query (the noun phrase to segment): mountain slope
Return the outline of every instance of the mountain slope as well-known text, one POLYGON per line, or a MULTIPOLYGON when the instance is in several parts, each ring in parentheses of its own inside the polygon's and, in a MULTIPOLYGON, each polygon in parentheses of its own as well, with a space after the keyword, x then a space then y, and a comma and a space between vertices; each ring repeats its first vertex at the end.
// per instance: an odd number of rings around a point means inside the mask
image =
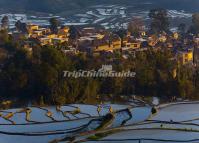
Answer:
POLYGON ((154 7, 162 7, 172 9, 181 9, 189 11, 197 11, 198 9, 199 1, 197 0, 0 0, 0 10, 3 11, 3 10, 12 12, 19 11, 24 11, 26 12, 31 11, 42 12, 55 13, 59 13, 68 11, 69 12, 75 10, 87 8, 90 6, 94 5, 103 4, 112 4, 129 5, 140 4, 149 3, 153 3, 149 6, 154 7))

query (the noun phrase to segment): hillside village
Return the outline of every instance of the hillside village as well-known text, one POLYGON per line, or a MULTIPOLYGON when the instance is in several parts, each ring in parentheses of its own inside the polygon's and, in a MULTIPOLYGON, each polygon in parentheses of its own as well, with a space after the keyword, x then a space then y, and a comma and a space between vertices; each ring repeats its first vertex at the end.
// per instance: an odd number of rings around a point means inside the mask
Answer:
POLYGON ((130 97, 135 94, 145 97, 150 96, 160 96, 169 100, 174 99, 178 97, 195 99, 198 98, 198 86, 199 40, 199 36, 197 30, 192 30, 192 32, 184 32, 181 24, 181 30, 174 31, 168 30, 168 20, 164 10, 151 11, 151 15, 152 22, 151 27, 143 24, 139 18, 134 18, 129 24, 128 29, 120 29, 116 31, 104 29, 104 27, 87 25, 81 26, 67 26, 61 25, 54 17, 49 20, 50 26, 37 25, 29 23, 17 22, 14 29, 9 29, 8 24, 8 20, 5 16, 2 21, 0 36, 0 44, 2 48, 0 48, 1 62, 0 90, 3 94, 2 100, 9 99, 19 100, 23 99, 25 103, 29 102, 33 102, 37 104, 59 104, 79 102, 82 103, 94 103, 105 100, 113 100, 122 101, 124 95, 130 97), (98 69, 105 64, 112 65, 114 70, 123 71, 129 70, 137 72, 135 79, 129 78, 99 79, 101 78, 87 79, 64 79, 62 73, 66 70, 79 70, 83 69, 87 70, 98 69), (159 12, 161 17, 153 16, 159 12), (18 78, 13 78, 17 75, 18 78))
POLYGON ((103 29, 103 28, 80 26, 74 27, 76 26, 67 27, 69 26, 63 26, 58 28, 58 32, 56 34, 51 31, 49 27, 45 27, 28 23, 26 26, 27 33, 22 32, 17 30, 9 33, 10 37, 15 41, 21 41, 20 43, 22 47, 31 52, 36 45, 45 46, 45 45, 62 46, 61 50, 65 53, 70 53, 75 54, 83 52, 88 54, 99 55, 106 53, 111 53, 115 51, 118 51, 122 53, 124 58, 127 58, 129 54, 135 54, 135 52, 141 52, 150 48, 156 50, 166 48, 173 51, 174 57, 181 64, 197 64, 199 60, 199 56, 197 56, 199 52, 199 47, 198 49, 199 41, 199 37, 192 35, 187 35, 183 37, 177 32, 172 32, 168 33, 164 32, 158 35, 148 33, 146 29, 142 28, 139 32, 138 36, 134 37, 132 33, 127 30, 125 32, 121 37, 116 33, 103 29), (72 28, 72 30, 69 29, 72 28))

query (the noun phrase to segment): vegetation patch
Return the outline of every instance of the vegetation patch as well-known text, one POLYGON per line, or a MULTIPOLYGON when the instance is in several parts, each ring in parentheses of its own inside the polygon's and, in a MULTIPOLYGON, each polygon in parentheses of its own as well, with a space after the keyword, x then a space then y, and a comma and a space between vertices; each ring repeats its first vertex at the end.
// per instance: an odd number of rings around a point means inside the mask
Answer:
POLYGON ((108 114, 102 118, 102 122, 98 128, 95 130, 101 130, 107 128, 110 124, 111 126, 111 124, 115 117, 114 114, 110 113, 108 114))
POLYGON ((105 132, 97 133, 94 135, 88 137, 87 139, 90 140, 98 140, 110 135, 115 133, 119 131, 119 129, 115 130, 117 129, 108 131, 105 132))
POLYGON ((151 112, 153 114, 155 114, 159 111, 154 107, 152 107, 151 112))

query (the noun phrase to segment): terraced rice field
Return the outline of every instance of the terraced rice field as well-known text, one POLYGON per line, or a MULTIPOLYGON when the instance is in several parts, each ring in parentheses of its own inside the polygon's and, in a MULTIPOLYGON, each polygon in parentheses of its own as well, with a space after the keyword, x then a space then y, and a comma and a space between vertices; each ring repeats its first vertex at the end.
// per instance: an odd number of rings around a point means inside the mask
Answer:
POLYGON ((171 104, 160 105, 156 107, 159 111, 155 114, 151 114, 152 107, 146 104, 139 102, 134 102, 137 104, 127 105, 108 104, 104 105, 88 105, 74 104, 58 107, 30 107, 23 109, 12 109, 0 111, 0 142, 5 143, 11 143, 15 142, 24 143, 41 143, 84 142, 123 142, 142 143, 183 142, 199 143, 199 102, 186 102, 171 104))
MULTIPOLYGON (((151 3, 142 3, 142 5, 130 4, 132 5, 94 5, 90 7, 88 7, 79 11, 74 11, 73 14, 68 14, 64 12, 64 13, 54 15, 52 14, 39 15, 19 14, 8 13, 0 14, 0 18, 1 18, 6 15, 9 17, 9 25, 10 29, 15 27, 15 23, 19 20, 23 22, 36 24, 40 25, 45 26, 49 25, 49 19, 53 17, 55 17, 64 25, 70 26, 71 25, 88 25, 96 25, 104 27, 106 29, 112 29, 127 28, 128 23, 132 20, 132 17, 141 17, 144 21, 149 22, 149 18, 148 15, 150 8, 142 8, 145 7, 150 7, 151 3)), ((193 14, 188 11, 172 9, 168 10, 168 15, 171 21, 171 27, 172 29, 176 29, 179 23, 183 21, 183 22, 190 23, 192 15, 193 14)))

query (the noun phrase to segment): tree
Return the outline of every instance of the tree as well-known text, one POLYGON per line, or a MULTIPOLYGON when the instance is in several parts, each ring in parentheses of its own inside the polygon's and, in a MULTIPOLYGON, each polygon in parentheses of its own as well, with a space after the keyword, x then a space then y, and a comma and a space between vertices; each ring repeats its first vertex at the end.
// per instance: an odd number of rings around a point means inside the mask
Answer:
POLYGON ((70 26, 70 31, 69 29, 70 37, 68 37, 72 40, 77 40, 78 38, 78 36, 79 38, 81 34, 80 33, 76 27, 74 26, 70 26))
POLYGON ((152 21, 151 24, 151 32, 154 33, 160 33, 164 31, 167 32, 169 31, 169 24, 170 26, 168 15, 167 10, 163 9, 152 9, 149 13, 149 17, 150 17, 152 21))
POLYGON ((31 71, 33 72, 32 75, 31 81, 32 83, 30 91, 30 95, 31 94, 33 93, 32 97, 33 96, 37 95, 37 98, 35 97, 37 100, 40 100, 42 95, 43 96, 44 102, 47 104, 62 104, 67 101, 67 97, 70 98, 70 97, 67 80, 63 78, 63 71, 69 69, 71 64, 70 59, 69 59, 60 51, 55 48, 50 46, 45 46, 47 47, 42 48, 37 51, 37 54, 32 54, 36 56, 35 59, 39 56, 40 57, 40 61, 36 63, 31 71))
POLYGON ((132 35, 136 37, 139 36, 139 33, 142 29, 143 31, 144 25, 144 23, 142 19, 138 17, 133 17, 131 21, 128 26, 128 30, 131 34, 132 35))
MULTIPOLYGON (((121 43, 123 44, 123 41, 125 37, 127 34, 127 30, 123 29, 121 29, 115 32, 121 39, 121 43)), ((123 45, 122 44, 122 46, 123 46, 123 45)))
POLYGON ((24 50, 18 50, 13 56, 13 57, 8 60, 4 66, 0 75, 1 82, 0 83, 0 92, 5 94, 2 95, 6 98, 10 98, 19 99, 20 101, 24 101, 28 97, 26 93, 25 95, 26 88, 27 90, 28 80, 28 74, 27 69, 30 68, 30 62, 28 58, 27 57, 27 52, 24 50))
POLYGON ((182 23, 178 25, 178 32, 182 35, 186 33, 186 24, 184 23, 182 23))
POLYGON ((0 45, 3 45, 9 41, 9 38, 8 31, 5 29, 1 30, 0 31, 0 45))
POLYGON ((99 82, 98 84, 97 80, 91 79, 92 80, 88 80, 86 85, 85 88, 82 99, 80 100, 83 100, 84 103, 88 103, 93 104, 98 102, 96 102, 97 100, 99 86, 99 82))
POLYGON ((189 32, 193 33, 194 34, 199 33, 199 13, 196 13, 192 15, 192 25, 190 27, 189 32))
POLYGON ((28 32, 27 25, 26 23, 22 23, 19 19, 15 24, 16 29, 21 32, 26 33, 28 32))
POLYGON ((52 18, 49 20, 50 24, 50 28, 52 33, 56 34, 58 31, 58 27, 60 26, 60 22, 55 18, 52 18))
POLYGON ((177 79, 178 85, 179 95, 184 98, 193 98, 194 95, 195 97, 194 92, 194 73, 192 68, 187 66, 182 66, 178 67, 178 74, 177 79))
POLYGON ((16 29, 19 31, 20 31, 21 21, 19 19, 15 24, 16 29))
POLYGON ((4 16, 1 21, 1 27, 4 29, 8 29, 9 24, 9 20, 8 16, 4 16))
POLYGON ((172 56, 172 55, 171 51, 157 51, 149 50, 138 54, 135 63, 136 61, 136 66, 135 70, 137 74, 136 75, 135 79, 136 85, 135 84, 136 94, 141 95, 147 95, 152 96, 150 95, 159 96, 163 96, 167 98, 168 98, 173 95, 177 95, 176 92, 176 83, 171 73, 174 68, 175 64, 175 62, 170 60, 172 56))

